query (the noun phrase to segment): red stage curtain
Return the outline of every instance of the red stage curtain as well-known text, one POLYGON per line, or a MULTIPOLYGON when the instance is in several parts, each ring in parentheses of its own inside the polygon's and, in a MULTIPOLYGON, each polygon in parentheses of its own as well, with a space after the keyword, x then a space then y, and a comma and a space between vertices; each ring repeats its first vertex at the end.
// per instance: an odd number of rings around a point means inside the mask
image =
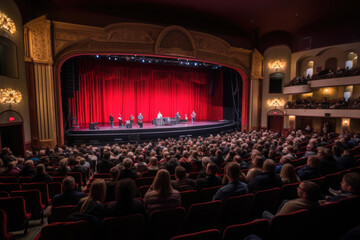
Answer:
POLYGON ((137 116, 140 112, 144 117, 144 121, 152 121, 160 110, 164 117, 175 117, 176 112, 180 113, 182 119, 187 115, 189 120, 191 120, 191 114, 194 109, 197 114, 196 120, 222 120, 223 114, 223 88, 222 71, 217 72, 214 87, 214 93, 211 97, 209 93, 211 70, 189 67, 168 66, 147 64, 129 63, 125 63, 83 57, 79 63, 79 90, 74 93, 74 97, 70 99, 71 117, 77 117, 79 124, 84 124, 92 122, 108 123, 110 112, 114 117, 116 123, 118 114, 122 114, 123 120, 128 120, 131 113, 137 123, 137 116))

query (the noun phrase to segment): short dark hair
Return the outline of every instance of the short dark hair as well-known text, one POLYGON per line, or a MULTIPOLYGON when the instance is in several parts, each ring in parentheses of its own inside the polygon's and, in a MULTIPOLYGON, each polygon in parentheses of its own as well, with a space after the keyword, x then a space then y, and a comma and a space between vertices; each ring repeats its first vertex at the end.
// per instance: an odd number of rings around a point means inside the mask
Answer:
POLYGON ((211 162, 209 164, 208 162, 207 168, 209 169, 210 173, 211 176, 215 176, 217 172, 218 167, 217 166, 215 163, 211 162))
POLYGON ((240 165, 238 163, 234 162, 231 162, 229 163, 225 166, 226 170, 226 175, 230 178, 234 180, 238 180, 240 176, 240 165))
POLYGON ((186 176, 186 172, 185 168, 181 166, 177 166, 175 169, 175 176, 179 179, 184 179, 186 176))
POLYGON ((351 186, 351 192, 356 194, 360 194, 360 174, 356 172, 348 172, 350 173, 346 173, 343 177, 343 181, 345 181, 347 185, 351 186))
POLYGON ((306 193, 307 196, 306 199, 313 202, 317 202, 321 197, 321 190, 319 185, 313 182, 309 181, 303 181, 303 186, 302 190, 306 193))

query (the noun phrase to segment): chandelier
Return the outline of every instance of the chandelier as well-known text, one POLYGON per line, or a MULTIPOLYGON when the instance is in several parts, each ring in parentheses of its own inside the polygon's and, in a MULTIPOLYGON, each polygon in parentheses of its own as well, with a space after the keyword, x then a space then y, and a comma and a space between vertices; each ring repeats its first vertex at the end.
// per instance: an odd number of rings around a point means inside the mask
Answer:
POLYGON ((13 34, 16 32, 16 28, 15 24, 11 18, 10 18, 4 13, 0 11, 0 29, 3 29, 13 34))
POLYGON ((22 95, 20 91, 9 88, 7 89, 0 89, 0 103, 9 104, 15 104, 20 103, 22 99, 22 95))

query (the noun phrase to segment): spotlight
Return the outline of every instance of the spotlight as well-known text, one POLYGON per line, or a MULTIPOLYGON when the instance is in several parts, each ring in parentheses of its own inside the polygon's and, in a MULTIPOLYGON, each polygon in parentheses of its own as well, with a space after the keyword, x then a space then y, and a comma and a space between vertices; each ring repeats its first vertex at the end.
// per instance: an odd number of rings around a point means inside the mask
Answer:
POLYGON ((193 65, 198 66, 198 63, 196 62, 193 63, 195 64, 193 65))
POLYGON ((99 58, 101 56, 97 55, 96 54, 96 58, 99 58))
POLYGON ((145 60, 143 59, 140 61, 143 63, 145 63, 145 60))
POLYGON ((111 60, 111 57, 109 55, 108 59, 111 60))

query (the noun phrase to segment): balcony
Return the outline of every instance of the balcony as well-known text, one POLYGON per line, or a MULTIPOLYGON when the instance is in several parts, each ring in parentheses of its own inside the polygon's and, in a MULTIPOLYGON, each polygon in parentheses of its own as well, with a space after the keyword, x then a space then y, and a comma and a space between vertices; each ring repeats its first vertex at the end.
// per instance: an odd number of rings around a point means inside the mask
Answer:
POLYGON ((360 118, 360 109, 285 109, 285 114, 288 115, 303 116, 320 117, 324 117, 345 118, 360 118))
POLYGON ((323 79, 308 81, 308 84, 304 85, 300 85, 290 86, 284 87, 283 92, 285 94, 298 94, 307 93, 311 92, 313 88, 333 87, 340 86, 355 85, 359 85, 360 83, 360 76, 359 75, 355 76, 338 78, 333 78, 323 79))

